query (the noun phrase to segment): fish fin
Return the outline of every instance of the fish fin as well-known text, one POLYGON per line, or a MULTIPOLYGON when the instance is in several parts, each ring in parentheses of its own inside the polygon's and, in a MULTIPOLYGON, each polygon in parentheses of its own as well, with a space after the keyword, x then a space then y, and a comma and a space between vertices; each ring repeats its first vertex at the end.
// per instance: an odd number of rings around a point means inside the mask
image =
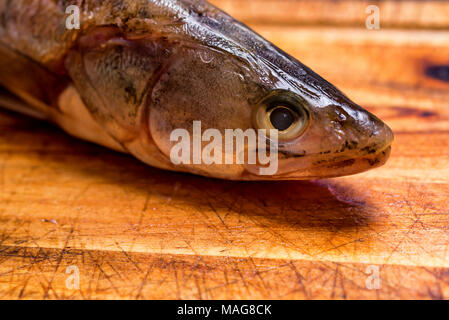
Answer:
POLYGON ((55 122, 65 131, 73 136, 102 145, 114 150, 122 152, 127 151, 116 141, 98 124, 94 120, 80 98, 76 90, 71 85, 59 96, 59 102, 62 112, 54 113, 51 117, 47 114, 36 109, 30 107, 28 103, 22 100, 4 88, 0 87, 0 108, 4 108, 11 111, 16 112, 41 120, 45 120, 55 122))
POLYGON ((56 123, 65 131, 71 135, 82 139, 88 141, 99 144, 120 152, 127 153, 127 150, 106 131, 94 118, 82 100, 77 90, 73 85, 69 85, 61 94, 58 99, 58 107, 60 112, 54 113, 50 120, 56 123))
POLYGON ((0 86, 0 107, 16 112, 24 114, 31 117, 43 120, 47 119, 46 114, 36 109, 30 107, 28 103, 25 102, 8 91, 0 86))

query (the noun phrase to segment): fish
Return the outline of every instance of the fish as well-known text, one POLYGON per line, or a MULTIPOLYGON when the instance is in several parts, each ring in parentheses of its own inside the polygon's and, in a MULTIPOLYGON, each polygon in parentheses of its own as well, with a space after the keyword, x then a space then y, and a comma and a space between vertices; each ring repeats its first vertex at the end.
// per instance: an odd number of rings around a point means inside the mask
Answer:
MULTIPOLYGON (((149 165, 161 169, 227 180, 305 180, 331 178, 355 174, 381 166, 388 160, 394 138, 392 130, 378 118, 352 101, 338 89, 299 61, 273 44, 245 25, 206 1, 195 0, 0 0, 0 106, 54 123, 71 135, 131 155, 149 165), (228 130, 264 132, 256 146, 247 140, 223 152, 223 144, 216 144, 211 155, 228 158, 235 161, 210 163, 173 161, 173 149, 180 140, 173 140, 173 131, 189 132, 193 145, 196 134, 194 128, 199 122, 204 130, 225 136, 228 130), (276 156, 276 170, 270 174, 260 174, 267 164, 260 161, 240 161, 242 152, 260 152, 276 156), (77 13, 79 18, 79 27, 68 27, 68 19, 75 19, 77 13)), ((208 144, 201 139, 200 143, 200 151, 208 144)))

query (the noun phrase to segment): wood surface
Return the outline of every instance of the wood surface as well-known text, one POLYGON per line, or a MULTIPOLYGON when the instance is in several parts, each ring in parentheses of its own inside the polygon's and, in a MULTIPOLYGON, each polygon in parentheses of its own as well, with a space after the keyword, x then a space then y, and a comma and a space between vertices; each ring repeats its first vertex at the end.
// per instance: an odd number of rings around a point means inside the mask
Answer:
POLYGON ((229 182, 167 172, 151 168, 130 157, 75 139, 46 123, 8 112, 0 112, 0 299, 368 299, 444 299, 449 297, 449 31, 449 16, 440 11, 448 5, 441 1, 382 1, 381 6, 400 7, 400 20, 409 22, 372 32, 364 28, 364 11, 356 1, 320 1, 324 11, 349 23, 320 23, 324 16, 315 10, 301 12, 300 16, 309 18, 304 24, 294 16, 300 9, 313 7, 312 2, 267 0, 225 1, 213 1, 250 23, 255 29, 335 84, 352 98, 387 122, 396 133, 391 160, 384 167, 356 176, 312 182, 229 182), (80 289, 72 289, 66 282, 74 265, 80 272, 80 289), (367 284, 373 268, 379 270, 380 288, 372 291, 367 284), (418 22, 414 20, 414 11, 420 5, 437 14, 435 19, 424 12, 418 22), (274 19, 266 24, 267 7, 274 19), (292 23, 282 23, 291 15, 292 23), (415 28, 409 28, 408 23, 416 23, 415 28))
POLYGON ((384 27, 413 29, 417 28, 440 29, 449 29, 449 2, 445 0, 330 0, 210 0, 215 4, 226 11, 231 12, 233 16, 248 23, 258 23, 284 25, 314 25, 353 26, 357 27, 364 26, 367 16, 365 12, 370 5, 377 5, 382 16, 382 23, 384 27))

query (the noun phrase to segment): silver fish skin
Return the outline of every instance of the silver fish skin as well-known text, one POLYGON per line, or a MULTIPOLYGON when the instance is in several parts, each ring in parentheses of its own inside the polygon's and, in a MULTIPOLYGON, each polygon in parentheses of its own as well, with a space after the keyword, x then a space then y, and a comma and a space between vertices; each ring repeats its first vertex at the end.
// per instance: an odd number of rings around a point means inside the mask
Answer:
MULTIPOLYGON (((388 159, 394 137, 390 128, 378 118, 353 102, 335 87, 297 60, 214 6, 205 1, 179 0, 0 0, 0 86, 17 100, 0 99, 0 105, 39 118, 54 122, 70 134, 134 156, 149 165, 168 170, 192 173, 209 177, 234 180, 297 180, 326 178, 355 174, 383 165, 388 159), (215 129, 225 137, 225 129, 277 129, 279 133, 278 170, 271 176, 260 175, 261 164, 175 164, 169 158, 175 143, 169 137, 175 129, 184 129, 193 136, 193 123, 201 120, 202 130, 215 129), (69 15, 66 10, 71 4, 80 7, 80 29, 67 29, 66 22, 69 15)), ((249 153, 249 147, 246 143, 242 148, 249 153)), ((243 150, 234 149, 233 157, 243 150)))

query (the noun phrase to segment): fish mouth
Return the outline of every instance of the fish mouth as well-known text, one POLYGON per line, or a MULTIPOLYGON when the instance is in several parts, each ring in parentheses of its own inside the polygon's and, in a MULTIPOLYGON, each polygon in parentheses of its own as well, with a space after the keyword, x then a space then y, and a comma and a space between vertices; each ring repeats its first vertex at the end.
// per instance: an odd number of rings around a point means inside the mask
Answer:
POLYGON ((384 147, 379 149, 375 152, 371 151, 360 156, 353 156, 343 159, 335 161, 329 161, 318 164, 311 165, 310 167, 294 170, 271 176, 262 176, 247 172, 243 178, 243 180, 310 180, 332 178, 357 174, 380 167, 386 163, 390 156, 392 148, 391 142, 384 147))
POLYGON ((297 180, 302 179, 307 180, 315 179, 332 178, 357 174, 382 166, 386 163, 390 156, 392 148, 391 143, 383 148, 380 149, 376 152, 369 153, 359 157, 350 158, 333 162, 329 162, 324 164, 315 166, 299 172, 292 172, 276 176, 273 176, 273 179, 280 180, 297 180))
POLYGON ((318 176, 328 178, 344 176, 358 174, 382 166, 386 163, 390 156, 392 148, 390 145, 375 153, 370 154, 355 158, 341 161, 329 164, 321 167, 320 166, 315 169, 323 173, 318 176))

